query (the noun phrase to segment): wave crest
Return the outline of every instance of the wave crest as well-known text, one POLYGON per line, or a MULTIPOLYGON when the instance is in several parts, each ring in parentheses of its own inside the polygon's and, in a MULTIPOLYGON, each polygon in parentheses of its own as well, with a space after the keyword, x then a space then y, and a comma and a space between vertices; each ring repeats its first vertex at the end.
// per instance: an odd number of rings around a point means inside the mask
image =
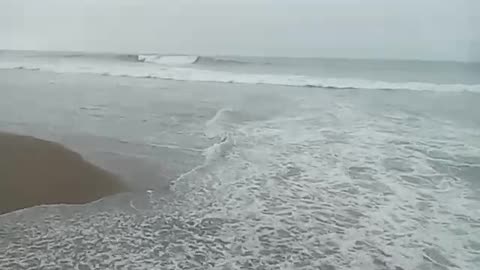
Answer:
POLYGON ((231 58, 221 57, 193 56, 195 55, 167 55, 145 54, 141 54, 136 56, 137 61, 141 62, 152 63, 156 64, 173 66, 182 65, 200 64, 207 65, 215 65, 219 64, 228 65, 249 64, 249 62, 231 58))
POLYGON ((153 56, 143 55, 138 57, 138 61, 161 64, 161 68, 144 65, 125 65, 83 62, 79 63, 73 62, 66 62, 54 63, 49 62, 37 63, 0 62, 0 69, 19 69, 34 70, 61 73, 82 73, 97 74, 107 76, 115 76, 139 78, 148 78, 183 81, 210 82, 246 84, 259 84, 283 86, 308 87, 334 89, 354 89, 365 90, 369 89, 386 90, 403 90, 449 92, 475 92, 480 93, 480 84, 440 84, 424 82, 393 82, 348 78, 326 78, 311 76, 276 74, 259 74, 209 70, 194 67, 199 58, 198 56, 153 56))
POLYGON ((138 61, 142 62, 158 64, 163 65, 170 65, 174 66, 179 65, 188 65, 196 63, 199 59, 200 58, 199 56, 177 55, 138 55, 137 57, 138 61))

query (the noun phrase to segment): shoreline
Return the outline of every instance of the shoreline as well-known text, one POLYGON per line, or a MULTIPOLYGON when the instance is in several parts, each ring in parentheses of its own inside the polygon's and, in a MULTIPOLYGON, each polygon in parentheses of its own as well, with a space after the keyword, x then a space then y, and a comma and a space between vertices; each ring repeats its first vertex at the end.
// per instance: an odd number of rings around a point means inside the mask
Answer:
POLYGON ((87 161, 78 153, 58 143, 40 139, 31 136, 21 135, 0 131, 0 215, 34 206, 54 204, 83 204, 95 201, 104 197, 129 191, 127 185, 116 175, 87 161))

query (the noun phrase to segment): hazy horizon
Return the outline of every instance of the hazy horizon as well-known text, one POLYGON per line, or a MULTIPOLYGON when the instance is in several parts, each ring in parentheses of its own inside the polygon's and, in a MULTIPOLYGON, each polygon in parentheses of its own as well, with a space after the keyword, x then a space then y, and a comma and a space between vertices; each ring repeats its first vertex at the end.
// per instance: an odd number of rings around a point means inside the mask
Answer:
POLYGON ((35 1, 31 0, 4 0, 0 5, 0 49, 17 50, 83 52, 184 54, 195 55, 323 58, 438 61, 480 62, 480 32, 474 27, 480 24, 480 18, 473 12, 480 9, 479 0, 461 0, 455 1, 437 0, 390 2, 375 0, 316 1, 312 0, 286 1, 259 0, 235 1, 208 0, 200 2, 185 0, 173 2, 113 0, 92 1, 54 0, 35 1))
POLYGON ((422 62, 445 63, 474 64, 480 64, 480 60, 459 60, 437 59, 430 59, 396 58, 352 57, 330 56, 293 56, 271 55, 267 56, 259 55, 224 54, 190 54, 178 52, 171 52, 137 51, 113 52, 109 51, 67 50, 51 50, 39 49, 35 50, 29 49, 6 49, 0 48, 0 52, 20 52, 43 53, 75 54, 96 55, 151 55, 180 56, 187 55, 203 57, 223 57, 256 58, 285 59, 314 59, 356 61, 381 61, 404 62, 422 62))

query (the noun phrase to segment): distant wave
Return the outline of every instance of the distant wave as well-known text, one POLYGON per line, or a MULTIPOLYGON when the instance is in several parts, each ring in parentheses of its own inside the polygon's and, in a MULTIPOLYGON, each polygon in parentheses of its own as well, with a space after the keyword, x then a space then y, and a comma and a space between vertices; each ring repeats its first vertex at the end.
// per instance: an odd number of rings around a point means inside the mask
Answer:
POLYGON ((244 60, 240 60, 231 58, 221 57, 200 57, 198 63, 205 64, 230 64, 235 65, 239 64, 243 65, 246 64, 250 64, 248 61, 244 60))
POLYGON ((71 52, 47 52, 25 51, 4 51, 0 50, 0 55, 2 55, 26 59, 50 59, 64 59, 80 61, 82 60, 95 61, 111 61, 134 62, 140 62, 171 66, 198 64, 209 65, 228 64, 232 65, 239 64, 269 65, 269 62, 261 60, 253 60, 243 57, 232 57, 184 55, 166 55, 149 53, 141 54, 126 54, 104 53, 93 53, 71 52))
POLYGON ((163 65, 170 65, 174 66, 183 65, 187 65, 196 63, 199 59, 201 57, 197 56, 169 55, 138 55, 138 61, 142 62, 153 63, 163 65))
POLYGON ((249 62, 245 60, 240 60, 231 58, 221 57, 196 56, 190 55, 167 55, 145 54, 141 54, 137 56, 137 60, 141 62, 152 63, 163 65, 168 65, 172 66, 197 64, 210 65, 216 65, 221 64, 228 65, 249 64, 249 62))
POLYGON ((227 83, 250 84, 259 84, 285 86, 322 88, 333 89, 367 89, 390 90, 410 90, 425 91, 448 92, 460 92, 467 91, 480 93, 480 85, 456 84, 440 84, 421 82, 390 82, 359 79, 337 78, 325 78, 309 76, 295 75, 271 74, 258 74, 208 70, 197 68, 193 64, 198 61, 198 57, 183 57, 178 56, 170 57, 163 56, 161 57, 155 56, 155 58, 144 57, 142 61, 155 61, 152 63, 162 63, 162 66, 154 67, 147 65, 119 65, 114 63, 80 62, 68 62, 50 63, 46 62, 40 63, 36 63, 0 62, 0 69, 17 69, 36 70, 60 73, 82 73, 97 74, 107 76, 117 76, 139 78, 148 78, 183 81, 212 82, 227 83))

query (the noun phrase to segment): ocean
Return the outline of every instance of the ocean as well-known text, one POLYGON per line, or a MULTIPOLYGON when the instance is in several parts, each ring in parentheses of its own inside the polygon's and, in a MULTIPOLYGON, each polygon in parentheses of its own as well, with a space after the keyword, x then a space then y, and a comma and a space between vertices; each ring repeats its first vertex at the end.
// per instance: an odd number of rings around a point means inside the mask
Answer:
POLYGON ((0 51, 0 130, 32 135, 60 142, 77 151, 94 163, 120 175, 136 188, 134 192, 112 196, 89 204, 72 206, 62 205, 40 206, 0 216, 0 269, 316 269, 341 270, 480 269, 480 97, 480 63, 330 59, 190 56, 145 54, 91 54, 81 53, 0 51))

